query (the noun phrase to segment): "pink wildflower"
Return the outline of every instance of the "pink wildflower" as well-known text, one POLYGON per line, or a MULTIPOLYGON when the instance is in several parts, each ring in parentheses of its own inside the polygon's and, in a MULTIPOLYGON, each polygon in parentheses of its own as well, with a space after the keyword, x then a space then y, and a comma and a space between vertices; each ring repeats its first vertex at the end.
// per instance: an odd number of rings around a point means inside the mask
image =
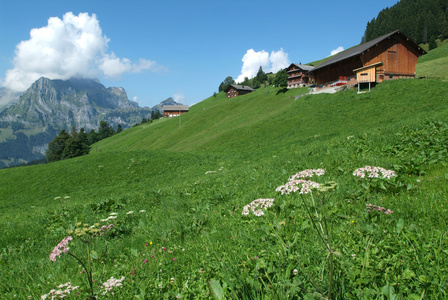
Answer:
POLYGON ((367 213, 369 213, 373 211, 382 212, 384 212, 384 214, 388 215, 393 213, 393 211, 389 209, 386 210, 386 208, 379 206, 370 204, 366 204, 366 209, 367 213))
POLYGON ((58 257, 62 254, 60 253, 68 253, 68 252, 70 248, 68 247, 67 247, 69 240, 70 242, 73 238, 70 236, 69 236, 65 238, 55 247, 50 255, 50 260, 52 260, 53 262, 57 259, 55 258, 58 257))
POLYGON ((100 234, 101 236, 110 231, 110 229, 114 227, 114 224, 110 224, 107 226, 105 225, 101 227, 100 232, 100 234))
POLYGON ((176 261, 178 259, 174 258, 173 257, 173 261, 176 261))
POLYGON ((142 262, 145 263, 149 262, 148 261, 148 259, 146 259, 142 262))

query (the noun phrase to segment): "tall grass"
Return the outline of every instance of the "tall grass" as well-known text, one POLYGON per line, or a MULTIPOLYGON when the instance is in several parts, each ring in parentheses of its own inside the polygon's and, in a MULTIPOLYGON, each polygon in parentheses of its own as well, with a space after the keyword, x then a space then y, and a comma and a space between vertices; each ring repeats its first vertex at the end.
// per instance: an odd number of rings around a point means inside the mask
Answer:
MULTIPOLYGON (((447 281, 446 233, 447 193, 447 83, 436 80, 404 80, 380 84, 368 94, 358 95, 353 90, 331 95, 304 96, 294 102, 294 96, 307 90, 291 90, 283 94, 272 88, 232 99, 220 94, 193 106, 188 114, 183 114, 180 129, 178 119, 167 119, 133 128, 93 146, 92 153, 87 156, 51 164, 0 170, 0 224, 2 232, 0 239, 0 294, 6 298, 38 298, 60 284, 68 282, 81 287, 69 296, 88 297, 88 283, 79 264, 65 255, 55 262, 49 260, 50 252, 78 222, 93 224, 117 212, 108 242, 107 260, 92 258, 92 277, 101 285, 105 278, 126 276, 126 280, 107 299, 219 298, 252 299, 316 299, 329 296, 333 299, 445 298, 447 281), (308 168, 323 168, 327 171, 320 183, 337 182, 336 189, 326 192, 314 191, 313 195, 325 233, 331 240, 331 264, 326 248, 319 237, 299 194, 281 195, 274 190, 286 182, 291 175, 308 168), (389 183, 367 184, 352 175, 354 170, 367 164, 395 170, 398 177, 389 183), (275 198, 274 204, 260 217, 242 215, 243 206, 259 198, 275 198), (394 210, 390 215, 366 211, 366 203, 394 210)), ((84 249, 74 241, 69 251, 83 256, 84 249)), ((94 249, 98 254, 105 249, 94 249)))

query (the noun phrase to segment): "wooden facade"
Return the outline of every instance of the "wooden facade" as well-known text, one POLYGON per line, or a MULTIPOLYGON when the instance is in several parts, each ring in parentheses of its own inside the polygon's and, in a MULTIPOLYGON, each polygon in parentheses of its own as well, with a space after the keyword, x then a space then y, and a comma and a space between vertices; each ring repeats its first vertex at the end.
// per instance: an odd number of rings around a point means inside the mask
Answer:
POLYGON ((374 72, 374 77, 371 82, 381 82, 385 80, 404 78, 414 78, 417 61, 419 56, 426 53, 424 50, 398 30, 373 40, 339 53, 329 59, 311 71, 315 75, 316 84, 320 87, 327 86, 336 81, 342 76, 346 77, 353 82, 359 74, 361 80, 365 80, 363 79, 361 73, 357 74, 357 71, 365 69, 362 74, 366 74, 365 70, 370 70, 367 72, 370 77, 374 72), (375 69, 369 68, 369 66, 375 66, 375 69))
POLYGON ((189 109, 188 105, 164 105, 162 108, 164 115, 164 117, 176 117, 189 111, 189 109))
POLYGON ((227 98, 236 97, 240 95, 242 95, 253 92, 254 90, 254 89, 248 86, 232 84, 225 90, 227 98))
POLYGON ((292 88, 296 88, 308 85, 309 84, 313 84, 314 82, 314 77, 308 72, 314 68, 313 66, 312 66, 297 64, 292 63, 286 70, 288 75, 288 79, 287 86, 288 89, 292 88))

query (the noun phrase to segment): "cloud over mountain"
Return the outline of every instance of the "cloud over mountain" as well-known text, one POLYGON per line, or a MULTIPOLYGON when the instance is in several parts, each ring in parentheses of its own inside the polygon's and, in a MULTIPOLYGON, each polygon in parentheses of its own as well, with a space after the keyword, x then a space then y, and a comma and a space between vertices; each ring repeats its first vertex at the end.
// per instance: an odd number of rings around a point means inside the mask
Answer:
POLYGON ((113 52, 107 53, 109 40, 103 33, 95 14, 81 13, 77 16, 68 11, 62 18, 54 17, 49 18, 47 26, 40 28, 35 28, 30 31, 30 39, 19 43, 16 47, 13 63, 13 69, 8 70, 2 83, 6 87, 16 91, 26 90, 34 81, 43 76, 52 79, 67 79, 78 76, 90 78, 102 75, 112 78, 116 78, 125 73, 137 73, 147 70, 156 69, 156 62, 141 58, 137 63, 125 58, 117 57, 113 52))
POLYGON ((253 49, 249 49, 243 57, 242 59, 243 65, 241 71, 241 73, 235 81, 240 82, 244 81, 245 76, 250 79, 256 76, 260 66, 262 67, 264 72, 276 72, 290 65, 290 62, 288 57, 288 53, 285 53, 282 48, 278 51, 272 51, 270 54, 264 50, 259 51, 257 52, 253 49))

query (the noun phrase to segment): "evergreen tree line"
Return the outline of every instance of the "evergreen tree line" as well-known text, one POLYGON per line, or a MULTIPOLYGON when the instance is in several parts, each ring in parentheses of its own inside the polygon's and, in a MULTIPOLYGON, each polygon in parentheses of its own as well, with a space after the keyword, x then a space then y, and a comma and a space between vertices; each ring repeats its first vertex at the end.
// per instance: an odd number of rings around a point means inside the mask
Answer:
POLYGON ((142 123, 137 123, 132 127, 138 126, 142 124, 148 123, 152 123, 153 121, 154 120, 159 119, 163 117, 163 115, 158 109, 156 112, 152 111, 151 114, 150 118, 143 118, 141 122, 142 123))
MULTIPOLYGON (((256 76, 254 78, 250 79, 247 77, 244 78, 243 82, 239 83, 239 85, 248 86, 253 88, 256 89, 260 88, 262 84, 265 84, 270 85, 275 84, 276 76, 268 76, 263 70, 261 66, 260 66, 256 76)), ((224 91, 232 84, 236 84, 235 83, 234 79, 230 76, 228 76, 219 86, 218 90, 219 92, 224 91)), ((287 81, 287 76, 286 79, 287 81)), ((286 82, 285 85, 286 87, 286 82)))
POLYGON ((90 132, 86 133, 83 127, 77 132, 75 127, 72 127, 70 134, 64 129, 50 142, 46 154, 47 162, 51 162, 80 156, 88 154, 90 150, 90 145, 94 144, 94 143, 111 136, 122 131, 122 126, 119 124, 116 132, 106 121, 101 121, 98 132, 92 129, 90 132))
POLYGON ((437 47, 436 40, 438 39, 443 40, 448 38, 448 0, 402 0, 390 8, 383 9, 376 18, 367 23, 365 32, 361 42, 366 42, 398 29, 406 35, 412 40, 418 44, 429 44, 430 50, 437 47))

